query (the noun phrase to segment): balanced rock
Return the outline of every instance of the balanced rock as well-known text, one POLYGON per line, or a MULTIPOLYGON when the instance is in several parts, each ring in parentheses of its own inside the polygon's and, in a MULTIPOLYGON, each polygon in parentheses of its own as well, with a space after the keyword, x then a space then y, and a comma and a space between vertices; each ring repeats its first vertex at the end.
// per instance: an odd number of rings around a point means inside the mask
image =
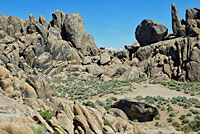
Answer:
POLYGON ((128 117, 131 120, 136 119, 141 122, 148 121, 152 121, 153 119, 159 112, 157 107, 147 103, 141 102, 137 102, 129 100, 128 100, 122 99, 124 100, 120 100, 113 104, 112 107, 115 108, 121 109, 128 117))
POLYGON ((156 22, 152 20, 148 20, 146 19, 142 21, 140 25, 138 25, 138 27, 136 29, 135 35, 137 40, 140 44, 141 46, 145 46, 150 44, 153 43, 158 42, 162 40, 167 36, 168 30, 165 26, 156 22))

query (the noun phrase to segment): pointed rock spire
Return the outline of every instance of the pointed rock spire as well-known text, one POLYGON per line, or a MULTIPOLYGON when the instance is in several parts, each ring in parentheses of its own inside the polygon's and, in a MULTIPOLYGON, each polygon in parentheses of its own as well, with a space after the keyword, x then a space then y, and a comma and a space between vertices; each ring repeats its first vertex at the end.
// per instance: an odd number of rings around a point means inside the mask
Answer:
POLYGON ((176 37, 184 36, 185 34, 185 26, 183 25, 182 24, 180 20, 178 15, 178 11, 175 4, 173 2, 171 11, 172 19, 172 26, 173 32, 176 37))

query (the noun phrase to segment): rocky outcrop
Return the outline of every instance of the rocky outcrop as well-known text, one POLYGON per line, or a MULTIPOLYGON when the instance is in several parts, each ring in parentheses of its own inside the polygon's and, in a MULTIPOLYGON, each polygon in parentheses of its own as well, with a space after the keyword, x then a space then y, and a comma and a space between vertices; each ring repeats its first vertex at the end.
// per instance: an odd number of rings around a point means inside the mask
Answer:
POLYGON ((152 121, 155 116, 158 115, 159 111, 157 107, 143 102, 137 102, 129 100, 119 100, 119 101, 113 104, 112 107, 115 108, 121 109, 121 110, 125 112, 129 119, 132 120, 136 119, 141 122, 148 121, 152 121))
POLYGON ((181 37, 171 40, 169 40, 160 42, 143 47, 139 48, 135 55, 135 57, 139 59, 141 63, 140 64, 139 67, 145 69, 142 71, 147 72, 148 76, 152 78, 156 78, 161 77, 170 78, 183 81, 187 80, 192 81, 199 81, 199 67, 198 69, 199 63, 199 37, 181 37))
POLYGON ((188 36, 196 36, 200 34, 200 26, 199 23, 200 25, 199 17, 200 19, 199 13, 200 15, 200 10, 198 8, 190 9, 190 8, 186 10, 186 19, 181 21, 180 20, 178 16, 178 12, 175 4, 172 4, 172 11, 171 9, 172 15, 172 24, 173 32, 176 37, 185 36, 185 35, 188 36))
POLYGON ((156 22, 152 20, 143 20, 138 26, 136 29, 135 36, 137 40, 140 44, 142 46, 148 45, 153 43, 158 42, 162 40, 167 36, 168 30, 165 26, 156 22))
POLYGON ((176 37, 185 36, 186 32, 185 29, 185 25, 183 24, 182 23, 179 18, 178 15, 178 11, 175 4, 173 2, 171 11, 172 15, 172 26, 173 32, 176 37))
POLYGON ((91 35, 87 34, 83 20, 79 13, 74 13, 72 14, 66 14, 65 17, 63 24, 63 28, 62 35, 63 39, 70 41, 77 50, 80 50, 81 53, 83 53, 83 55, 91 55, 93 56, 98 54, 98 49, 95 44, 94 41, 93 37, 91 35))

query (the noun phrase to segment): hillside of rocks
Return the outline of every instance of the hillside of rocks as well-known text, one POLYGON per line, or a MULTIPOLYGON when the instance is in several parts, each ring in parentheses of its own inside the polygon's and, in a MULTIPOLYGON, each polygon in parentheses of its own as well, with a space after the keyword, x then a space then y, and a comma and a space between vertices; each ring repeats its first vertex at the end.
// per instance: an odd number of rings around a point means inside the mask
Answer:
MULTIPOLYGON (((143 77, 151 79, 171 79, 184 82, 200 82, 200 8, 186 9, 186 16, 185 20, 180 20, 176 6, 172 3, 172 19, 173 33, 168 33, 168 29, 163 25, 148 19, 143 20, 138 26, 135 32, 136 38, 138 42, 136 42, 129 46, 125 46, 125 49, 120 51, 112 51, 103 47, 99 48, 96 45, 93 36, 87 33, 83 20, 79 13, 75 13, 67 14, 57 10, 52 14, 52 18, 49 22, 41 15, 38 20, 32 13, 26 21, 14 16, 5 16, 0 14, 0 112, 0 133, 5 134, 33 134, 37 133, 84 134, 125 134, 123 133, 132 134, 136 133, 139 128, 135 127, 130 120, 136 119, 141 122, 152 121, 159 111, 157 107, 148 103, 138 102, 131 100, 122 100, 112 105, 112 108, 108 110, 100 106, 91 107, 83 105, 78 101, 68 101, 70 102, 60 101, 57 97, 53 96, 45 77, 52 77, 63 72, 73 76, 77 76, 83 73, 87 76, 95 76, 104 81, 108 81, 115 77, 120 80, 133 79, 143 77)), ((171 132, 180 133, 173 128, 168 128, 171 132)))

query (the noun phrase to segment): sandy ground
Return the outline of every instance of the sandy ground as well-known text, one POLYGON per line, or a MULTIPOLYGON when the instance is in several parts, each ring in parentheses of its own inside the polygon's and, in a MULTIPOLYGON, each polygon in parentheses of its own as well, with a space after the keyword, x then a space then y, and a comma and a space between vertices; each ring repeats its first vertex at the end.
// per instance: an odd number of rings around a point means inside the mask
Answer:
POLYGON ((179 92, 174 90, 171 90, 168 88, 158 84, 147 84, 143 83, 139 84, 135 83, 137 84, 134 84, 134 87, 137 89, 133 89, 133 91, 126 94, 120 95, 106 95, 100 98, 98 97, 91 100, 98 100, 96 99, 103 100, 104 100, 109 97, 114 96, 120 99, 129 98, 133 98, 137 96, 143 96, 141 97, 152 96, 161 96, 165 98, 169 98, 181 96, 183 97, 184 96, 188 98, 194 98, 192 97, 200 99, 200 97, 196 96, 191 96, 188 94, 184 94, 183 92, 179 92))

